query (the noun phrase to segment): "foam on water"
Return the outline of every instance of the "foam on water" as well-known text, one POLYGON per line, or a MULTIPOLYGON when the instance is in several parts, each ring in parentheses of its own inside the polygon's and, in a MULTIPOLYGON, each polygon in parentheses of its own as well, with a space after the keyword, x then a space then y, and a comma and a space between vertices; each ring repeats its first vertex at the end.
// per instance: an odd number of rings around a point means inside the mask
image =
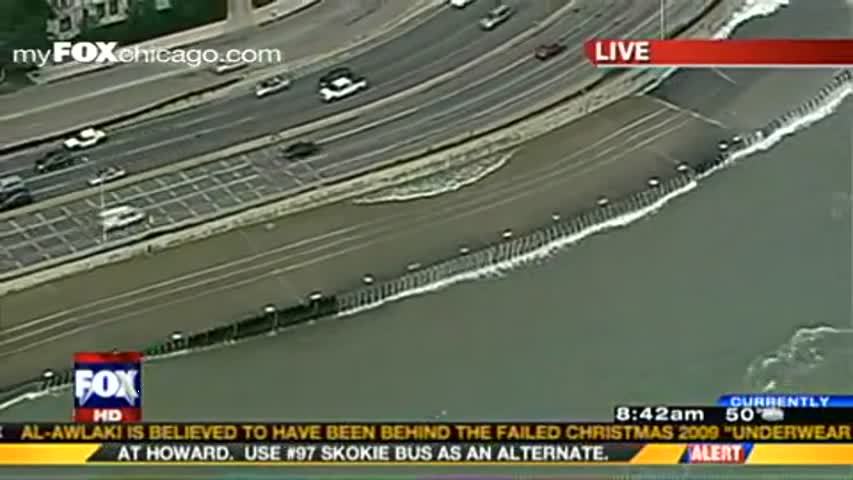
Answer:
POLYGON ((455 191, 480 181, 506 165, 515 152, 509 152, 496 157, 491 157, 474 162, 468 165, 443 171, 425 178, 412 181, 375 192, 354 200, 354 204, 374 204, 379 203, 409 201, 437 196, 455 191))
POLYGON ((745 378, 745 386, 753 391, 769 392, 784 391, 796 391, 798 385, 830 360, 850 355, 853 350, 853 329, 828 326, 811 326, 798 329, 789 340, 772 352, 757 358, 748 366, 745 378))
POLYGON ((439 290, 460 282, 498 276, 505 272, 536 261, 549 258, 558 251, 592 235, 615 228, 626 226, 657 211, 670 201, 694 189, 698 184, 691 181, 681 188, 665 195, 648 207, 609 219, 601 223, 590 226, 579 232, 548 243, 541 247, 518 255, 510 259, 492 264, 485 267, 464 272, 449 276, 440 280, 410 289, 340 312, 338 316, 348 316, 378 307, 387 303, 422 294, 439 290))
MULTIPOLYGON (((853 91, 853 73, 847 69, 834 78, 833 83, 823 88, 813 99, 779 118, 762 129, 744 136, 746 143, 743 148, 733 153, 721 164, 703 173, 687 184, 666 194, 650 205, 636 210, 619 215, 589 226, 578 232, 551 239, 543 245, 538 245, 525 251, 513 250, 514 257, 506 258, 505 251, 492 257, 501 260, 464 271, 454 271, 441 278, 435 278, 407 288, 393 288, 376 295, 366 296, 364 300, 341 311, 340 316, 347 316, 377 308, 387 303, 442 289, 460 282, 498 276, 508 271, 538 260, 546 259, 564 248, 592 235, 615 228, 626 226, 655 212, 672 200, 696 188, 701 180, 722 169, 759 152, 767 151, 784 139, 831 115, 853 91)), ((747 384, 763 390, 775 388, 789 384, 786 380, 792 373, 791 365, 809 372, 826 357, 815 341, 831 333, 853 333, 853 329, 849 331, 834 330, 830 327, 810 327, 798 331, 788 346, 784 346, 771 355, 758 359, 749 369, 747 384)))
POLYGON ((765 17, 773 14, 783 7, 790 5, 790 0, 747 0, 739 11, 722 27, 716 32, 713 38, 718 39, 728 38, 738 27, 750 20, 757 18, 765 17))

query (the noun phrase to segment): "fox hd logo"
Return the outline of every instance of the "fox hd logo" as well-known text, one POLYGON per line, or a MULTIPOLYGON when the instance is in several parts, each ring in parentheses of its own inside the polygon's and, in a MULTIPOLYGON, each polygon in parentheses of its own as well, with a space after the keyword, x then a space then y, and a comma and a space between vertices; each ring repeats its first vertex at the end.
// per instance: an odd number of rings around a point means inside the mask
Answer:
POLYGON ((74 382, 74 422, 141 422, 141 354, 133 352, 125 353, 79 353, 75 355, 74 382))

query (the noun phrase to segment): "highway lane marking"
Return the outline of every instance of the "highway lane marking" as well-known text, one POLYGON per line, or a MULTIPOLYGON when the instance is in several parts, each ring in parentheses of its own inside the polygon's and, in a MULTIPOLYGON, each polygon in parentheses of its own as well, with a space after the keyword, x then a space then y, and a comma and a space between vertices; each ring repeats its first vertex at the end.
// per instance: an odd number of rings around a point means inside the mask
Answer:
MULTIPOLYGON (((388 222, 393 222, 409 215, 407 213, 389 215, 376 220, 348 226, 299 240, 262 252, 222 263, 141 287, 119 294, 95 300, 86 305, 60 311, 5 329, 4 334, 19 331, 46 322, 51 322, 64 316, 79 314, 93 307, 97 307, 132 297, 136 297, 134 301, 146 300, 145 295, 154 292, 153 298, 158 298, 157 291, 162 288, 169 288, 171 292, 182 285, 199 277, 211 278, 212 274, 225 270, 232 270, 228 273, 232 275, 244 272, 236 268, 249 263, 249 272, 253 269, 251 263, 307 245, 319 244, 327 239, 348 235, 361 229, 388 222)), ((584 148, 576 150, 567 158, 571 159, 582 156, 615 138, 623 137, 623 134, 654 120, 670 111, 662 108, 645 115, 608 134, 584 148)), ((649 130, 657 129, 659 125, 652 125, 649 130)), ((543 172, 533 172, 537 177, 543 172)), ((674 117, 669 117, 664 120, 669 121, 674 117)), ((97 310, 89 315, 97 314, 97 310)))
POLYGON ((730 131, 732 127, 698 112, 675 104, 660 98, 650 95, 643 95, 643 97, 649 99, 666 107, 672 110, 680 112, 704 122, 730 131))
POLYGON ((192 139, 211 133, 232 128, 238 125, 253 121, 257 117, 251 116, 247 116, 228 124, 210 128, 168 139, 162 141, 144 145, 135 149, 128 150, 114 156, 114 158, 120 158, 140 153, 165 146, 181 142, 185 140, 192 139))
POLYGON ((232 260, 208 267, 186 274, 179 275, 163 281, 157 282, 119 294, 95 300, 86 305, 63 310, 19 324, 10 326, 0 331, 0 335, 16 332, 47 322, 52 322, 65 316, 80 314, 93 307, 97 307, 130 298, 135 297, 133 301, 140 297, 163 288, 171 289, 199 277, 210 277, 218 272, 226 270, 280 253, 316 244, 325 240, 347 235, 351 232, 358 230, 359 225, 353 225, 337 229, 280 246, 245 257, 232 260))
MULTIPOLYGON (((549 68, 553 68, 561 62, 566 60, 565 56, 550 62, 545 62, 502 85, 498 88, 478 95, 471 100, 464 101, 448 110, 420 119, 414 123, 408 122, 403 128, 429 123, 491 96, 494 96, 549 68)), ((528 54, 472 83, 467 84, 462 89, 454 91, 443 97, 435 98, 420 106, 421 110, 460 95, 500 76, 532 60, 528 54)), ((568 70, 558 75, 557 79, 549 81, 544 85, 536 85, 533 90, 537 92, 573 73, 579 69, 587 66, 583 56, 571 58, 572 61, 581 61, 571 66, 568 70)), ((393 148, 410 144, 423 139, 429 135, 420 135, 403 142, 392 144, 393 148)), ((338 162, 334 166, 356 162, 377 152, 372 152, 361 156, 338 162)), ((512 102, 516 98, 511 98, 487 110, 485 114, 477 113, 473 118, 481 116, 512 102)), ((590 37, 596 37, 609 29, 610 25, 605 25, 592 33, 590 37)), ((561 38, 562 42, 575 35, 567 34, 561 38)), ((588 17, 582 25, 592 21, 592 17, 588 17)), ((379 152, 389 151, 387 147, 378 151, 379 152)), ((581 29, 580 25, 576 30, 581 29)))
POLYGON ((422 108, 419 107, 414 107, 394 114, 373 122, 368 123, 352 129, 320 139, 317 142, 321 144, 334 142, 334 141, 349 137, 359 133, 373 129, 377 127, 409 116, 417 112, 422 108))
POLYGON ((227 116, 234 112, 228 111, 217 111, 213 113, 208 115, 204 115, 185 122, 181 122, 174 124, 178 127, 185 127, 194 125, 209 120, 222 117, 227 116))
MULTIPOLYGON (((435 222, 426 222, 424 217, 431 217, 436 221, 445 222, 471 216, 532 194, 542 189, 541 172, 537 172, 536 178, 527 177, 530 181, 520 184, 513 178, 506 186, 507 190, 488 190, 484 196, 465 200, 460 204, 450 205, 448 210, 432 209, 424 216, 413 218, 411 228, 401 228, 388 222, 366 222, 366 224, 377 223, 379 230, 353 235, 319 247, 320 251, 336 247, 343 241, 352 241, 369 236, 378 238, 370 242, 361 242, 349 248, 335 248, 332 252, 322 256, 313 255, 309 260, 269 270, 274 265, 293 259, 288 257, 273 259, 238 272, 228 272, 216 279, 206 278, 193 285, 178 285, 176 290, 191 290, 239 275, 261 270, 261 272, 239 281, 231 281, 219 287, 207 288, 197 293, 127 312, 128 307, 142 302, 137 299, 94 312, 79 318, 75 317, 62 321, 66 325, 96 315, 104 314, 119 310, 126 312, 92 324, 84 325, 32 343, 8 353, 3 353, 0 357, 18 353, 69 335, 171 305, 188 301, 256 282, 361 249, 380 241, 385 241, 411 231, 433 227, 435 222), (465 208, 468 203, 472 208, 465 208)), ((642 148, 675 129, 670 128, 667 132, 660 133, 660 124, 651 127, 628 138, 623 138, 628 149, 619 154, 619 158, 642 148), (633 140, 643 135, 646 139, 639 144, 633 140), (656 136, 648 136, 647 132, 659 132, 656 136)), ((18 342, 37 334, 32 332, 0 343, 0 345, 18 342)), ((566 181, 552 175, 543 177, 554 181, 545 180, 547 185, 566 181)), ((307 251, 296 253, 296 258, 315 253, 319 248, 315 246, 307 251)), ((604 157, 612 148, 594 154, 594 159, 604 157)), ((175 289, 156 296, 158 298, 175 294, 175 289)), ((55 329, 57 324, 40 329, 38 333, 55 329)), ((679 117, 669 117, 664 120, 666 124, 679 117)), ((396 217, 407 218, 404 214, 396 217)), ((576 163, 567 167, 577 167, 576 163)), ((680 129, 683 123, 675 126, 680 129)))
MULTIPOLYGON (((17 174, 23 176, 25 180, 34 182, 55 177, 60 176, 76 171, 87 168, 91 168, 97 163, 92 161, 90 157, 92 151, 84 151, 80 152, 72 152, 71 155, 76 156, 76 161, 72 166, 55 171, 41 174, 33 173, 34 165, 21 166, 7 171, 7 174, 17 174)), ((34 157, 33 165, 36 160, 34 157)))
MULTIPOLYGON (((345 138, 370 129, 382 124, 394 121, 408 116, 423 107, 416 107, 411 109, 398 113, 377 122, 373 122, 340 134, 331 136, 320 141, 327 142, 345 138)), ((530 61, 530 57, 526 55, 509 65, 505 66, 485 77, 480 79, 473 84, 469 84, 460 91, 453 93, 457 94, 474 88, 524 63, 530 61)), ((138 149, 125 152, 125 156, 131 154, 182 140, 188 136, 184 136, 151 145, 138 149)), ((552 63, 537 66, 533 71, 525 73, 521 78, 504 87, 512 86, 544 69, 551 67, 552 63)), ((322 178, 317 171, 313 169, 306 163, 306 168, 318 178, 322 178)), ((398 147, 406 143, 402 143, 381 149, 380 152, 385 152, 392 148, 398 147)), ((464 102, 465 107, 469 104, 477 101, 488 94, 479 96, 473 101, 464 102)), ((426 105, 432 105, 446 99, 442 98, 440 99, 431 101, 426 105)), ((214 129, 209 129, 200 133, 208 133, 211 131, 220 129, 222 127, 214 129)), ((422 121, 418 122, 419 124, 429 120, 434 117, 429 117, 422 121)), ((243 122, 250 121, 252 117, 242 119, 243 122)), ((358 161, 364 156, 349 160, 352 161, 358 161)), ((154 194, 163 190, 157 190, 149 193, 154 194)))
MULTIPOLYGON (((408 145, 432 136, 433 131, 422 134, 409 137, 405 140, 388 145, 380 149, 376 149, 362 155, 351 157, 327 166, 321 167, 320 172, 333 168, 339 168, 340 166, 359 162, 367 158, 408 145)), ((434 115, 428 116, 415 122, 410 122, 405 124, 389 133, 398 132, 402 130, 430 122, 448 115, 448 110, 444 110, 434 115)), ((492 90, 477 97, 475 100, 478 101, 489 96, 500 94, 506 88, 513 86, 514 84, 509 85, 503 84, 498 89, 492 90)), ((540 73, 540 71, 550 68, 554 68, 559 63, 547 63, 540 66, 532 72, 526 72, 531 76, 540 73)), ((449 111, 451 113, 460 108, 464 108, 473 102, 462 102, 462 106, 454 106, 449 111)), ((454 95, 443 98, 437 101, 444 101, 459 94, 454 92, 454 95)), ((529 60, 529 57, 524 57, 519 64, 529 60)), ((428 103, 428 105, 438 102, 434 101, 428 103)))
POLYGON ((9 232, 8 231, 0 232, 0 238, 11 236, 17 233, 22 234, 31 240, 29 230, 44 227, 53 228, 53 224, 57 223, 68 218, 65 216, 58 217, 51 219, 47 219, 43 216, 39 216, 40 221, 37 223, 29 226, 25 229, 21 227, 18 223, 10 220, 10 224, 19 231, 15 231, 9 232))
MULTIPOLYGON (((120 203, 131 203, 141 198, 149 198, 158 193, 170 193, 174 194, 174 189, 184 186, 191 186, 197 183, 197 179, 189 179, 173 184, 165 184, 162 188, 154 190, 142 191, 141 193, 124 197, 114 195, 109 204, 120 203)), ((23 232, 27 237, 36 242, 54 238, 56 234, 40 237, 33 237, 28 233, 33 229, 59 222, 61 220, 68 218, 64 216, 52 220, 49 222, 43 222, 30 226, 23 232)), ((225 174, 235 172, 247 168, 256 168, 252 163, 245 161, 225 169, 212 172, 208 175, 225 174)), ((201 194, 246 181, 252 180, 258 178, 258 174, 254 173, 252 175, 248 175, 233 182, 225 183, 220 183, 208 190, 198 190, 201 194)), ((159 206, 165 206, 180 200, 176 195, 174 199, 166 202, 156 203, 148 208, 156 208, 159 206)), ((68 234, 76 230, 63 230, 60 234, 68 234)), ((0 232, 0 238, 10 235, 6 232, 0 232)), ((16 244, 9 248, 17 248, 23 244, 16 244)), ((75 215, 72 220, 77 221, 80 217, 75 215)), ((80 228, 86 226, 78 224, 74 228, 80 228)), ((95 210, 100 209, 100 205, 96 205, 95 210)), ((96 215, 96 210, 92 215, 96 215)))
MULTIPOLYGON (((182 208, 192 212, 192 208, 185 200, 196 196, 203 195, 219 190, 225 190, 231 197, 241 203, 240 199, 227 190, 237 185, 250 182, 259 178, 260 174, 254 173, 253 174, 235 179, 226 183, 220 183, 215 186, 203 191, 199 190, 183 196, 179 196, 171 189, 164 189, 159 191, 172 194, 172 198, 162 202, 155 203, 145 208, 152 219, 156 217, 151 213, 155 210, 162 209, 165 213, 165 207, 177 204, 182 208)), ((32 242, 40 242, 63 236, 75 232, 79 232, 81 228, 92 227, 93 223, 79 223, 80 216, 75 216, 75 225, 69 229, 63 230, 53 229, 50 235, 44 235, 36 238, 26 233, 30 241, 20 243, 9 246, 9 250, 32 244, 32 242)), ((96 206, 93 210, 91 219, 95 219, 101 206, 96 206)), ((120 199, 113 201, 112 204, 120 203, 122 204, 130 202, 120 199)), ((167 212, 166 217, 172 218, 167 212)), ((213 203, 217 204, 214 198, 213 203)), ((35 226, 28 228, 35 228, 35 226)))
MULTIPOLYGON (((136 315, 178 303, 183 303, 204 296, 235 288, 319 262, 372 245, 374 242, 362 242, 352 247, 344 249, 337 249, 332 252, 321 257, 313 256, 310 260, 268 271, 268 267, 289 259, 274 259, 261 265, 254 265, 249 269, 239 273, 246 273, 264 267, 265 272, 237 282, 232 281, 218 288, 208 289, 195 294, 160 303, 115 316, 111 316, 109 320, 100 321, 93 325, 86 325, 31 343, 26 346, 0 356, 6 356, 33 348, 42 344, 102 325, 112 323, 136 315)), ((446 220, 449 216, 454 219, 472 215, 486 209, 492 209, 509 201, 531 194, 536 189, 518 188, 518 184, 510 184, 511 190, 513 186, 521 193, 513 198, 507 198, 506 192, 494 191, 487 192, 487 196, 494 196, 494 201, 484 202, 482 198, 473 198, 472 204, 480 203, 480 207, 473 209, 462 209, 463 215, 453 215, 459 212, 460 208, 454 208, 446 215, 435 215, 436 220, 446 220)), ((369 232, 373 236, 388 233, 393 237, 399 236, 410 229, 396 228, 392 225, 385 225, 379 231, 369 232)), ((415 230, 435 225, 418 217, 411 228, 415 230)), ((133 301, 106 309, 100 314, 122 309, 133 304, 133 301)), ((629 142, 630 149, 622 153, 620 157, 643 147, 629 142)), ((14 339, 0 344, 13 343, 33 335, 19 335, 14 339)), ((366 236, 366 234, 344 238, 343 241, 350 240, 366 236)), ((313 253, 316 249, 312 251, 300 252, 297 256, 302 256, 313 253)), ((42 329, 38 333, 51 330, 56 326, 49 326, 42 329)), ((200 285, 189 286, 186 290, 214 282, 204 282, 200 285)), ((657 139, 660 135, 646 140, 645 144, 650 143, 657 139)), ((79 319, 67 319, 62 323, 69 324, 79 319)), ((225 277, 232 277, 234 272, 229 272, 225 277)), ((658 126, 653 126, 651 130, 659 130, 658 126)), ((163 296, 168 295, 175 292, 166 292, 163 296)), ((641 132, 633 137, 645 134, 641 132)), ((595 157, 600 157, 604 154, 600 153, 595 157)), ((327 245, 327 249, 336 245, 327 245)), ((387 236, 381 239, 387 241, 387 236)), ((456 207, 464 207, 463 204, 456 207)))
POLYGON ((100 96, 104 94, 126 89, 146 83, 183 74, 187 71, 179 69, 148 77, 144 77, 134 81, 124 83, 111 87, 99 89, 85 94, 72 97, 41 105, 41 106, 7 115, 0 116, 0 122, 14 119, 30 115, 74 103, 100 96))
POLYGON ((718 68, 711 68, 711 71, 715 73, 720 77, 726 81, 733 85, 737 85, 737 82, 731 77, 718 68))
MULTIPOLYGON (((166 141, 154 145, 159 146, 167 145, 171 143, 175 143, 183 140, 187 138, 191 138, 191 136, 186 136, 182 137, 178 137, 177 139, 172 139, 172 141, 166 141)), ((121 157, 129 155, 133 153, 137 153, 156 147, 148 147, 142 148, 130 151, 125 153, 117 156, 121 157)), ((515 41, 519 36, 523 36, 526 32, 522 32, 514 36, 509 39, 506 43, 511 43, 515 41)), ((576 27, 577 31, 578 30, 589 21, 592 19, 588 19, 576 27)), ((209 129, 206 131, 201 132, 198 134, 209 133, 219 129, 209 129)), ((476 64, 481 63, 476 60, 469 64, 469 68, 476 64)), ((119 140, 114 144, 121 144, 128 142, 124 140, 119 140)), ((482 38, 486 38, 489 36, 483 35, 478 36, 478 40, 482 38)), ((442 61, 446 61, 446 58, 441 60, 442 61)), ((474 27, 472 25, 469 29, 474 27)), ((485 56, 488 58, 488 55, 485 56)))

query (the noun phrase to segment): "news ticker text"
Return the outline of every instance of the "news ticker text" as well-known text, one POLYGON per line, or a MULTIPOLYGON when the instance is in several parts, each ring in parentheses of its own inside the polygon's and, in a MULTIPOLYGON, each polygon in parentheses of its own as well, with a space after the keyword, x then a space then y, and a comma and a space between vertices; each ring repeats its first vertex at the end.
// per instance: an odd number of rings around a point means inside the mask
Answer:
POLYGON ((378 443, 374 442, 340 443, 319 442, 309 443, 183 443, 27 444, 0 444, 0 465, 75 465, 100 464, 136 466, 141 465, 247 465, 273 466, 434 465, 478 464, 502 465, 668 465, 705 463, 720 464, 788 465, 853 464, 853 444, 763 444, 759 443, 623 444, 568 443, 562 442, 535 443, 525 442, 488 443, 454 442, 378 443))
POLYGON ((55 424, 0 424, 0 444, 5 443, 194 442, 217 443, 254 442, 348 443, 447 442, 491 443, 496 442, 581 442, 602 443, 651 442, 655 443, 720 442, 853 442, 853 423, 773 423, 758 421, 751 423, 696 424, 680 423, 474 423, 386 423, 265 423, 226 424, 150 423, 129 424, 121 423, 55 424))

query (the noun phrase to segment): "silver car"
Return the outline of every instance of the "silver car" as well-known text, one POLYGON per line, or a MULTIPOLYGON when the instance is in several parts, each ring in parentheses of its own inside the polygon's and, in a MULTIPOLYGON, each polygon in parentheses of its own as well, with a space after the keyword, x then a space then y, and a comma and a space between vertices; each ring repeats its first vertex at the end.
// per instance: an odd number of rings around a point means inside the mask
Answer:
POLYGON ((514 14, 514 10, 509 5, 503 4, 490 11, 480 22, 480 25, 483 30, 491 30, 507 20, 514 14))

